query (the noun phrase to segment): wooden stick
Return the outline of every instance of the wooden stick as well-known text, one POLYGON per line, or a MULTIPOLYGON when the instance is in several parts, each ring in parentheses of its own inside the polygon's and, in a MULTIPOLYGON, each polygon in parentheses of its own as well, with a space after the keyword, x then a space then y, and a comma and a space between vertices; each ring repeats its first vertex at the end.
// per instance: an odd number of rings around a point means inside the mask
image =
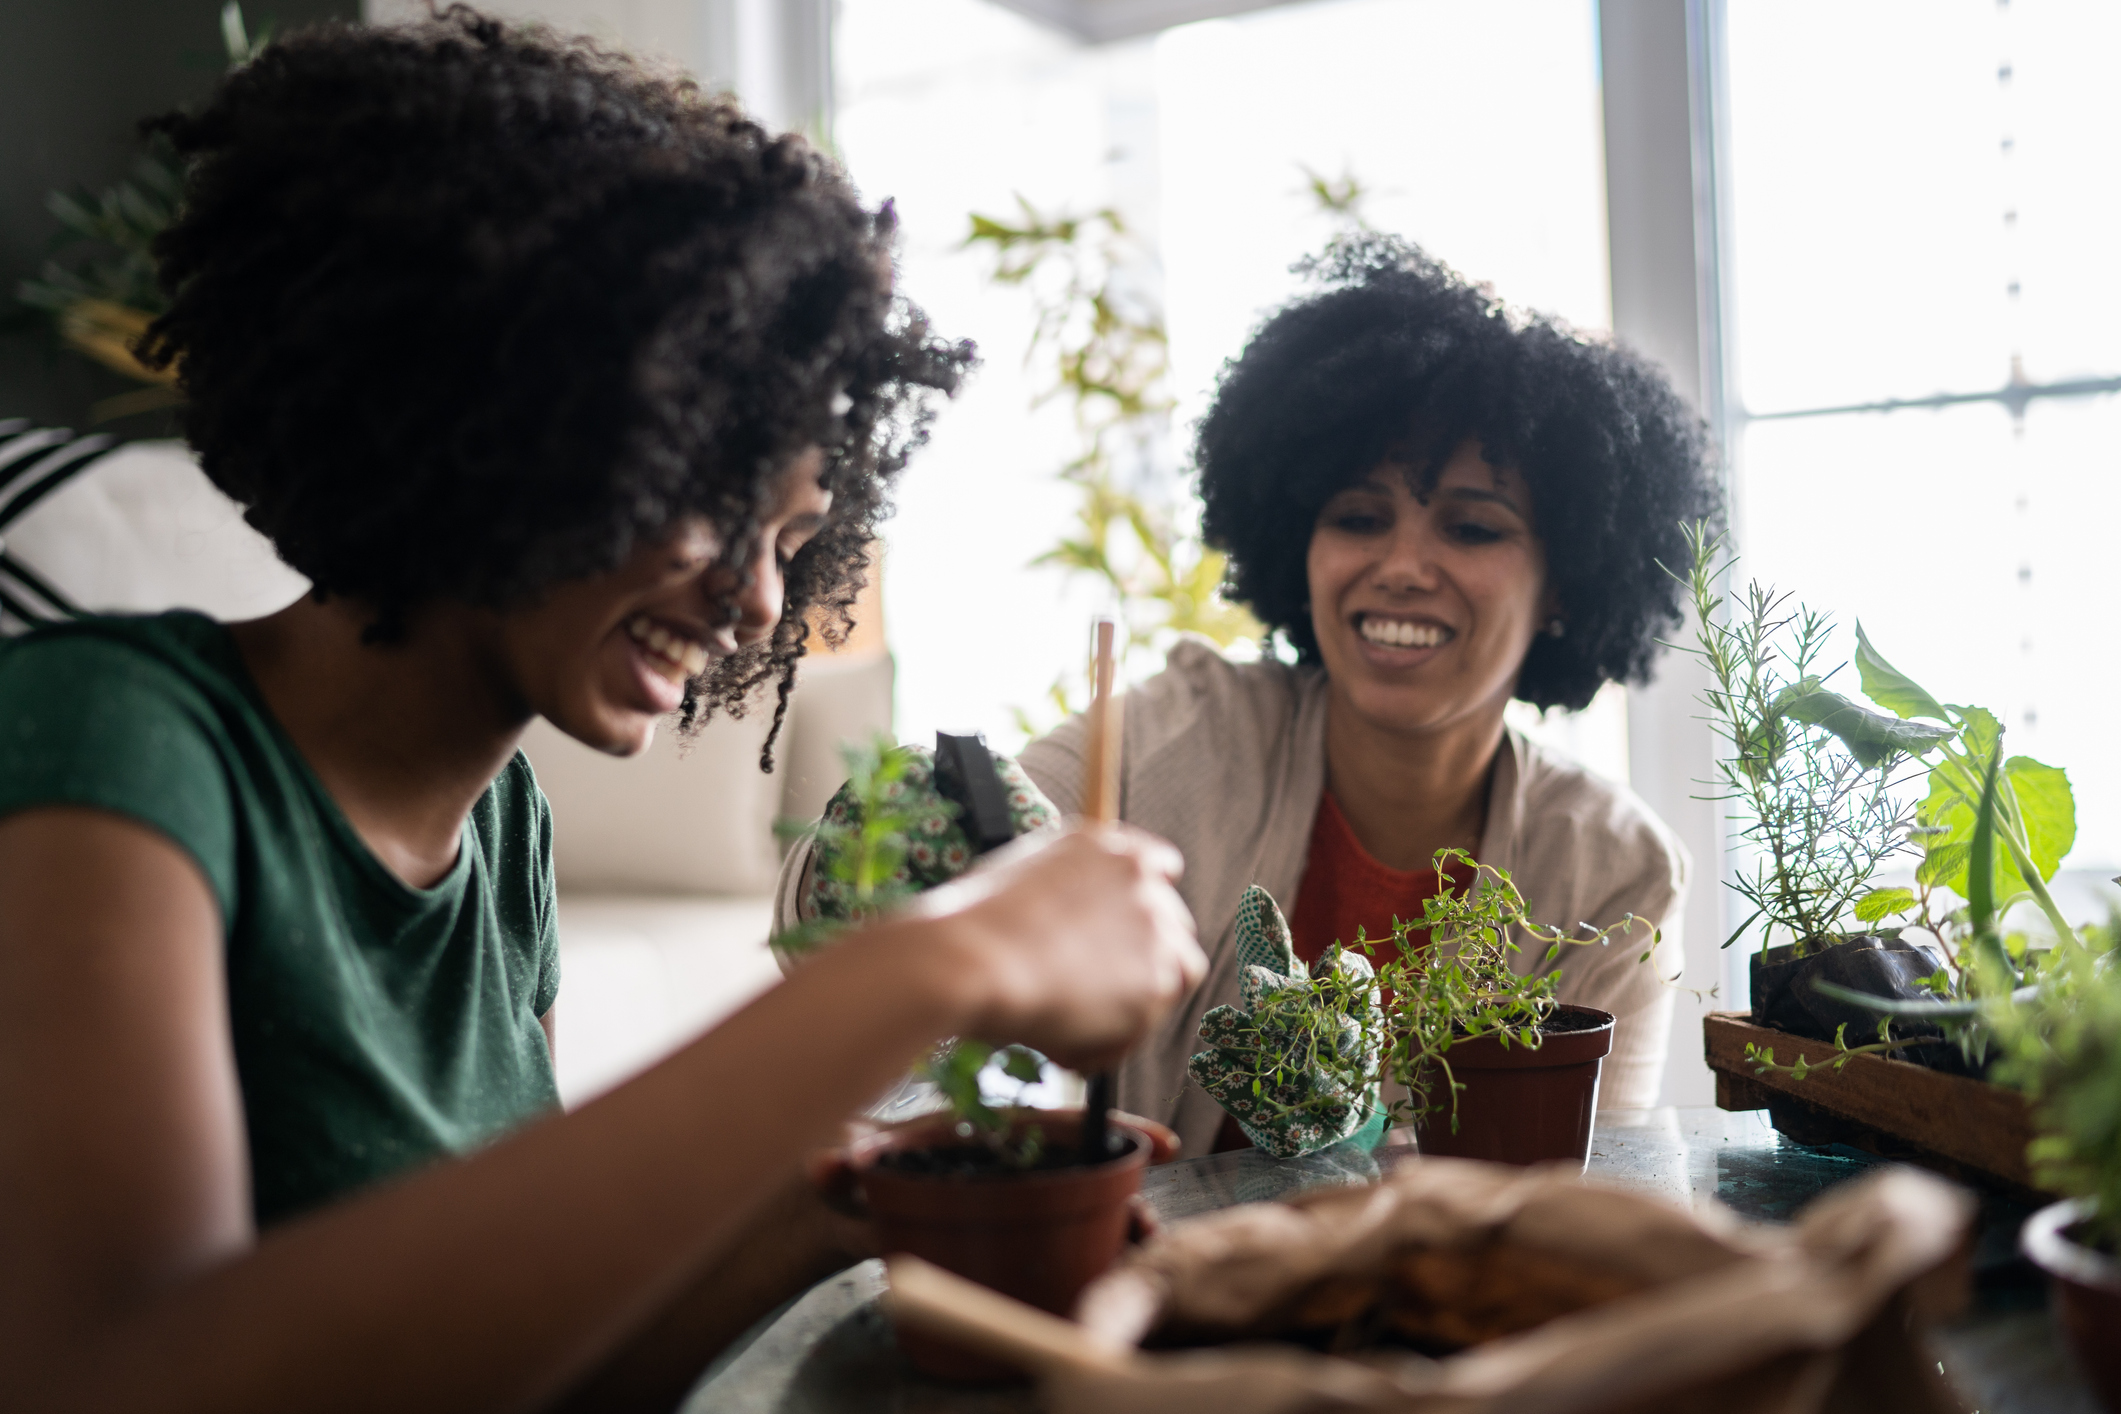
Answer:
POLYGON ((1096 654, 1093 675, 1093 698, 1088 714, 1089 736, 1083 795, 1083 818, 1107 825, 1117 820, 1119 812, 1122 719, 1121 700, 1115 690, 1116 666, 1116 624, 1111 618, 1099 618, 1095 625, 1096 654))
MULTIPOLYGON (((1089 712, 1089 747, 1083 794, 1083 818, 1106 826, 1118 820, 1122 747, 1120 701, 1115 689, 1116 667, 1116 624, 1111 618, 1101 617, 1095 623, 1096 654, 1093 675, 1093 697, 1089 712)), ((1113 1077, 1109 1071, 1100 1071, 1088 1077, 1079 1146, 1085 1162, 1096 1163, 1110 1154, 1109 1113, 1112 1102, 1113 1077)))

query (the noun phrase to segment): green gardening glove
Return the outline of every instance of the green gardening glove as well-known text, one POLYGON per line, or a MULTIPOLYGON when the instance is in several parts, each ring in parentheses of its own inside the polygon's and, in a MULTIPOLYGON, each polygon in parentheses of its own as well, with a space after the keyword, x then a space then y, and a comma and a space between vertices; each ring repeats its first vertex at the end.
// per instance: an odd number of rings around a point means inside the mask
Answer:
MULTIPOLYGON (((896 898, 933 888, 965 873, 977 856, 956 818, 956 807, 935 788, 933 751, 908 745, 899 749, 908 758, 883 793, 904 851, 876 887, 877 899, 896 898)), ((818 832, 806 886, 798 903, 799 920, 843 922, 855 916, 855 890, 836 864, 862 826, 862 807, 851 784, 842 787, 827 805, 821 823, 829 827, 818 832)), ((997 754, 993 758, 1016 836, 1059 826, 1062 817, 1013 759, 997 754)))
POLYGON ((1330 977, 1363 984, 1375 976, 1367 959, 1335 946, 1309 971, 1294 955, 1287 924, 1270 894, 1255 884, 1243 894, 1235 929, 1241 1005, 1216 1007, 1203 1017, 1198 1034, 1208 1049, 1191 1057, 1187 1072, 1232 1115, 1260 1150, 1280 1159, 1310 1153, 1382 1123, 1378 1089, 1374 1076, 1374 1040, 1382 1027, 1374 986, 1357 987, 1337 999, 1312 984, 1330 977), (1308 992, 1309 1005, 1289 1005, 1308 992), (1353 1014, 1335 1001, 1357 1006, 1353 1014))

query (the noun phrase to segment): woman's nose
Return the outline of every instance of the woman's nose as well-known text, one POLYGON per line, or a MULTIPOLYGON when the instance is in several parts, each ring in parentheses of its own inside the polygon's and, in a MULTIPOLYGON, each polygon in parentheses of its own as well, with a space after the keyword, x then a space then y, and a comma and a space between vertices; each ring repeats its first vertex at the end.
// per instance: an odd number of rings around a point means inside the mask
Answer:
POLYGON ((736 596, 737 619, 736 626, 739 642, 747 646, 767 638, 779 622, 784 600, 784 587, 779 563, 770 548, 759 553, 748 567, 736 596))
POLYGON ((1416 517, 1402 517, 1383 548, 1383 554, 1373 570, 1373 579, 1379 588, 1399 592, 1425 591, 1436 587, 1438 570, 1435 539, 1429 528, 1416 517))

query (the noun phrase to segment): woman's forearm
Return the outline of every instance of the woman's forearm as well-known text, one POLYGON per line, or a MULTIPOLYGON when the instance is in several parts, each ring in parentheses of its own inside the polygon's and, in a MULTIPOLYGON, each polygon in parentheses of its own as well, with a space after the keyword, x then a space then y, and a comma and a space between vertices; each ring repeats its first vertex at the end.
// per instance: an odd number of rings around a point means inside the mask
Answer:
POLYGON ((691 1276, 760 1208, 800 1158, 935 1040, 968 1022, 974 1005, 946 937, 950 923, 886 925, 844 943, 668 1060, 575 1113, 540 1123, 467 1159, 438 1166, 279 1229, 221 1268, 160 1294, 50 1355, 36 1408, 503 1410, 529 1407, 555 1395, 684 1288, 691 1276))

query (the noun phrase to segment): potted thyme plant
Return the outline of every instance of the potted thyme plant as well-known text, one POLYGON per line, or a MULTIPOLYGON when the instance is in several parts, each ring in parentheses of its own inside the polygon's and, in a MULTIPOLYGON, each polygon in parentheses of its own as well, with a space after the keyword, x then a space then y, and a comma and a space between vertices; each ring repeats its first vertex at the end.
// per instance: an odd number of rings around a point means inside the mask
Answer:
MULTIPOLYGON (((1081 1111, 1027 1108, 1023 1092, 1042 1077, 1044 1059, 1033 1051, 959 1038, 938 1048, 918 1069, 943 1105, 937 1112, 868 1132, 826 1158, 818 1173, 819 1186, 834 1205, 874 1223, 882 1250, 914 1255, 1058 1315, 1068 1312, 1082 1289, 1111 1263, 1138 1225, 1136 1200, 1144 1168, 1175 1156, 1176 1138, 1161 1126, 1129 1116, 1111 1115, 1114 1152, 1089 1157, 1078 1151, 1081 1111)), ((839 917, 818 919, 774 938, 776 950, 797 957, 913 895, 935 875, 922 862, 961 864, 971 853, 952 804, 933 789, 933 766, 922 752, 881 739, 842 748, 849 779, 815 829, 839 917)), ((927 1373, 950 1379, 996 1379, 1012 1372, 960 1348, 910 1330, 900 1335, 909 1358, 927 1373)), ((1010 765, 1003 770, 1005 795, 1035 799, 1010 765)))
MULTIPOLYGON (((1611 1048, 1612 1015, 1556 1001, 1557 972, 1519 972, 1520 937, 1540 948, 1548 964, 1570 946, 1596 946, 1645 924, 1633 914, 1604 929, 1573 935, 1534 922, 1506 870, 1480 864, 1462 850, 1443 850, 1434 863, 1445 884, 1416 919, 1396 920, 1390 935, 1334 946, 1308 971, 1290 955, 1282 966, 1248 965, 1241 983, 1245 1006, 1216 1008, 1201 1023, 1208 1050, 1194 1057, 1188 1069, 1267 1152, 1286 1158, 1359 1128, 1390 1079, 1405 1093, 1386 1107, 1389 1122, 1411 1124, 1422 1152, 1516 1163, 1587 1160, 1601 1061, 1611 1048), (1470 880, 1461 889, 1449 883, 1453 867, 1470 880)), ((1272 900, 1255 887, 1244 907, 1272 911, 1272 900)), ((1658 937, 1653 931, 1639 961, 1649 960, 1658 937)))

